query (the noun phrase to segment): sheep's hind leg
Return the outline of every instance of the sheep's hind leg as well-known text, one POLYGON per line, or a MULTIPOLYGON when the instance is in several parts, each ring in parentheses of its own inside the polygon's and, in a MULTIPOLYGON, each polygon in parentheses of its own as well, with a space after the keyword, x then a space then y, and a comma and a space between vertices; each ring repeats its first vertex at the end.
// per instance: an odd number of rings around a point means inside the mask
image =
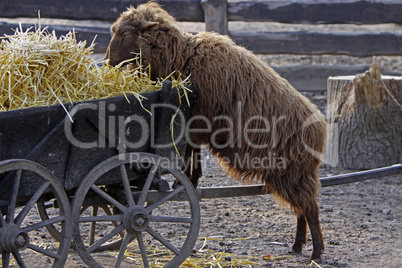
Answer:
MULTIPOLYGON (((186 149, 184 155, 184 165, 181 170, 182 170, 187 177, 191 180, 191 174, 192 170, 193 162, 192 156, 194 148, 188 144, 187 143, 186 149)), ((180 182, 176 179, 172 187, 174 189, 176 189, 180 184, 180 182)))
POLYGON ((306 244, 307 240, 307 224, 306 219, 304 215, 300 215, 297 219, 297 228, 296 232, 295 241, 292 247, 292 250, 297 253, 301 253, 303 246, 306 244))
POLYGON ((321 254, 324 249, 324 243, 319 220, 319 216, 318 209, 316 213, 311 213, 305 217, 308 223, 313 243, 313 250, 310 257, 312 259, 320 259, 321 254))

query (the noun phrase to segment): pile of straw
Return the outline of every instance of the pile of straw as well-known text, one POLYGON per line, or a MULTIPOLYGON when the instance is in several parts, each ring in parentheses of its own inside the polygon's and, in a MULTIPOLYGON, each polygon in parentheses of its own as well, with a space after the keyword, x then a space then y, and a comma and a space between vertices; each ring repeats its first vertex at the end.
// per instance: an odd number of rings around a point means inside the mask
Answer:
MULTIPOLYGON (((113 67, 105 63, 99 65, 89 56, 93 53, 94 43, 87 47, 85 42, 77 42, 74 31, 58 38, 54 32, 49 33, 47 29, 28 29, 24 32, 21 27, 16 29, 14 35, 7 35, 1 40, 0 49, 0 112, 18 109, 67 103, 71 103, 79 101, 103 98, 128 94, 134 94, 140 101, 142 97, 138 94, 161 89, 162 81, 151 81, 146 72, 150 71, 148 67, 144 69, 141 64, 140 55, 136 61, 137 69, 129 70, 123 69, 119 66, 113 67)), ((171 79, 174 87, 186 89, 189 84, 189 80, 179 75, 175 80, 172 75, 164 79, 171 79)))

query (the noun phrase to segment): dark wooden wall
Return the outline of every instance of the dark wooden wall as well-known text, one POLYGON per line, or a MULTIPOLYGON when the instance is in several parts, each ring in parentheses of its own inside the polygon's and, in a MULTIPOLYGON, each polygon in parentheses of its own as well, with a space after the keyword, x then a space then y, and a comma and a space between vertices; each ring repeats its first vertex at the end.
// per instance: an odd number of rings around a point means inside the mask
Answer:
MULTIPOLYGON (((259 54, 331 55, 344 55, 360 57, 379 55, 402 55, 402 32, 315 32, 309 31, 277 32, 231 31, 228 27, 228 21, 271 22, 278 22, 294 24, 374 24, 391 23, 402 24, 402 1, 398 0, 379 1, 346 0, 338 0, 258 1, 229 2, 225 0, 159 0, 160 4, 180 21, 205 22, 207 30, 211 30, 231 36, 235 42, 259 54)), ((114 21, 130 4, 135 6, 147 1, 103 0, 3 0, 0 3, 0 34, 12 34, 11 28, 15 28, 19 25, 2 22, 1 18, 27 17, 36 18, 40 9, 41 18, 60 18, 78 20, 93 20, 114 21)), ((278 68, 279 72, 284 75, 300 90, 325 90, 327 85, 323 83, 329 75, 341 75, 365 68, 361 66, 314 66, 304 65, 291 68, 278 68), (306 75, 304 82, 301 73, 306 75)), ((76 34, 78 40, 86 40, 90 44, 96 34, 96 52, 104 52, 110 39, 109 28, 102 28, 74 26, 76 34)), ((49 25, 49 30, 55 30, 60 35, 72 30, 72 26, 49 25)))

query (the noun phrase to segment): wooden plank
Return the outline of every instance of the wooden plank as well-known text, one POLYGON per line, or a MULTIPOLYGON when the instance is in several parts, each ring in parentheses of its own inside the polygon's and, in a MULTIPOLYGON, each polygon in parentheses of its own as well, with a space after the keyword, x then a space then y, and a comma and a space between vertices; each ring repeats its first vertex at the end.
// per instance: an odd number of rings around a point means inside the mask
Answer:
MULTIPOLYGON (((57 25, 49 25, 48 28, 49 32, 54 30, 58 36, 66 35, 66 34, 74 29, 76 36, 77 41, 86 41, 88 45, 92 43, 96 37, 95 41, 96 45, 94 49, 94 53, 101 53, 105 52, 110 41, 111 37, 109 28, 101 27, 87 27, 79 26, 57 25)), ((4 34, 11 35, 14 33, 13 29, 19 28, 19 24, 11 24, 0 22, 0 36, 4 36, 4 34)), ((24 31, 28 28, 33 27, 34 30, 34 25, 26 24, 21 24, 24 31)), ((46 25, 42 25, 42 29, 46 27, 46 25)))
MULTIPOLYGON (((96 20, 113 21, 130 5, 136 6, 140 3, 144 3, 148 0, 133 0, 129 1, 105 0, 72 0, 68 1, 60 0, 2 0, 0 3, 0 17, 6 17, 10 18, 17 17, 32 17, 34 18, 38 16, 38 11, 40 9, 41 17, 46 18, 57 18, 83 20, 96 20)), ((159 0, 158 2, 170 13, 178 20, 183 21, 204 22, 204 15, 200 0, 159 0)))
POLYGON ((218 187, 199 188, 198 187, 197 192, 201 199, 220 198, 234 197, 247 196, 262 195, 267 194, 264 190, 264 186, 262 185, 242 185, 240 186, 218 187))
MULTIPOLYGON (((237 31, 230 31, 229 34, 234 40, 238 44, 243 46, 257 54, 285 54, 314 55, 333 54, 355 56, 390 55, 402 55, 402 33, 357 32, 349 33, 307 32, 309 31, 287 32, 259 32, 237 31)), ((104 52, 106 49, 110 40, 109 28, 93 27, 50 25, 49 30, 56 30, 57 35, 61 35, 66 33, 74 28, 77 33, 77 40, 87 40, 88 43, 92 42, 95 35, 97 35, 95 52, 104 52)), ((11 28, 17 28, 18 24, 11 24, 0 22, 0 35, 7 34, 12 34, 11 28)), ((30 25, 23 25, 24 28, 30 25)))
POLYGON ((236 43, 245 47, 259 54, 305 54, 314 55, 333 54, 355 56, 390 55, 402 55, 402 33, 361 32, 341 32, 337 33, 304 31, 288 32, 267 32, 245 31, 229 31, 229 35, 233 38, 236 43))
MULTIPOLYGON (((258 1, 232 2, 228 3, 228 20, 261 21, 273 21, 289 23, 344 23, 365 24, 388 23, 402 23, 402 2, 397 0, 391 0, 384 2, 377 2, 357 0, 336 0, 332 1, 322 0, 311 1, 307 0, 289 1, 258 1)), ((41 17, 77 19, 114 20, 130 5, 135 6, 147 0, 134 0, 130 1, 118 0, 73 0, 69 1, 57 0, 2 0, 0 4, 0 17, 37 17, 37 11, 41 10, 41 17)), ((204 21, 204 15, 200 0, 158 0, 167 10, 179 20, 200 22, 204 21)))
MULTIPOLYGON (((300 65, 281 67, 273 67, 280 75, 288 80, 297 90, 305 92, 323 91, 327 91, 327 81, 329 76, 335 76, 354 75, 358 73, 363 73, 370 68, 370 65, 355 65, 351 66, 347 65, 319 65, 304 64, 300 65)), ((381 73, 385 75, 401 76, 402 73, 395 72, 387 70, 381 70, 381 73)))
POLYGON ((288 23, 348 23, 357 24, 402 23, 402 2, 398 0, 382 1, 342 0, 317 0, 313 1, 309 0, 300 0, 298 1, 289 0, 285 1, 254 1, 234 2, 228 3, 228 18, 232 21, 272 21, 288 23))
POLYGON ((329 177, 321 178, 320 179, 322 187, 326 187, 356 182, 371 179, 402 174, 402 164, 396 164, 396 165, 374 169, 363 171, 345 174, 338 175, 329 177))

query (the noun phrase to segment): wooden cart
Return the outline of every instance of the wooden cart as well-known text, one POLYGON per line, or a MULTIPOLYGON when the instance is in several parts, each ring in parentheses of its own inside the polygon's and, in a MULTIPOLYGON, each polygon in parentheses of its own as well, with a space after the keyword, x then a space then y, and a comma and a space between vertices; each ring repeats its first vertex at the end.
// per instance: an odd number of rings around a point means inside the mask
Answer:
POLYGON ((190 106, 184 98, 180 100, 177 88, 171 88, 171 82, 165 82, 162 90, 143 94, 142 106, 134 96, 110 98, 67 105, 68 116, 61 105, 18 110, 0 113, 0 205, 2 214, 0 218, 0 244, 3 267, 9 267, 12 261, 23 267, 29 266, 35 258, 39 258, 38 262, 53 263, 53 267, 63 267, 72 246, 90 267, 110 266, 110 263, 103 263, 105 256, 98 262, 97 253, 110 249, 118 251, 117 256, 111 257, 112 266, 119 267, 129 243, 135 241, 145 267, 149 267, 147 252, 157 246, 166 249, 170 258, 166 267, 177 267, 187 258, 196 242, 200 225, 200 213, 197 196, 191 183, 181 170, 185 145, 184 127, 192 112, 196 98, 195 92, 188 94, 190 106), (176 231, 178 236, 161 234, 159 230, 160 225, 176 231), (38 236, 50 237, 55 241, 50 245, 39 244, 38 236), (166 193, 151 202, 147 198, 149 192, 166 193), (174 207, 169 204, 172 198, 183 201, 174 207), (39 215, 31 217, 36 204, 39 215), (174 190, 170 187, 176 180, 180 182, 174 190), (70 245, 73 236, 75 245, 70 245), (40 254, 28 254, 32 251, 40 254))

